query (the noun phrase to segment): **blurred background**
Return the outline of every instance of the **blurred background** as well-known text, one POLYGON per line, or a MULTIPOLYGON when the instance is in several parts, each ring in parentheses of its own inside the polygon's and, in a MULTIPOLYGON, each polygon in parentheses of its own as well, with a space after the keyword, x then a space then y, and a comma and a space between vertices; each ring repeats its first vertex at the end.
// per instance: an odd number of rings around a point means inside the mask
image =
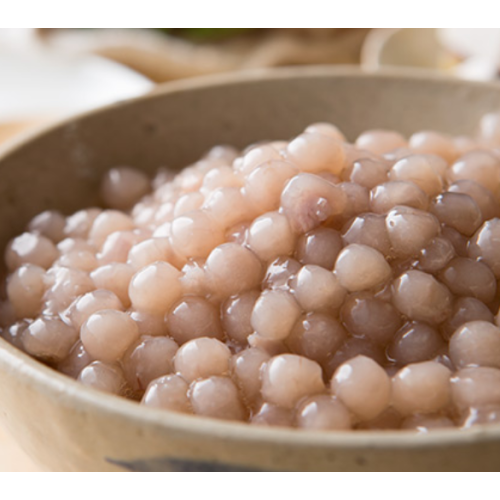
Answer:
MULTIPOLYGON (((54 120, 110 103, 147 93, 158 83, 204 75, 267 67, 319 64, 354 64, 368 71, 375 71, 397 67, 402 70, 421 71, 474 80, 493 80, 499 77, 500 59, 500 29, 300 29, 238 29, 207 28, 161 29, 0 29, 0 148, 21 134, 54 120)), ((38 469, 0 428, 0 471, 29 471, 38 469)))
POLYGON ((431 71, 461 78, 484 80, 497 79, 500 62, 500 29, 312 29, 307 28, 283 29, 214 28, 96 29, 36 29, 0 29, 0 143, 28 129, 71 114, 148 92, 158 83, 184 78, 263 67, 317 64, 354 64, 370 71, 393 67, 411 68, 415 71, 431 71))

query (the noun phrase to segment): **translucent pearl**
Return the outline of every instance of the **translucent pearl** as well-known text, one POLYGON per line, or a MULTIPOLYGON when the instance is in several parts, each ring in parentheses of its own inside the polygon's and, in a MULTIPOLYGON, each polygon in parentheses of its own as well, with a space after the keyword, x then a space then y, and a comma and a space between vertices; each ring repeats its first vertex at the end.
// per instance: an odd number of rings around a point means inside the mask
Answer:
POLYGON ((292 427, 294 423, 293 412, 289 409, 280 407, 276 405, 265 402, 251 418, 250 423, 256 425, 277 427, 292 427))
POLYGON ((268 265, 265 277, 262 284, 264 288, 273 289, 278 289, 288 291, 292 288, 292 283, 302 267, 299 262, 292 258, 288 257, 279 257, 268 265))
POLYGON ((138 270, 151 264, 158 261, 162 261, 172 263, 173 252, 168 238, 156 237, 158 238, 152 238, 139 242, 131 247, 127 257, 127 261, 134 269, 138 270))
POLYGON ((150 181, 146 174, 136 169, 128 167, 119 167, 109 170, 102 180, 101 187, 101 196, 107 206, 113 208, 123 210, 127 209, 131 207, 150 190, 150 181))
POLYGON ((370 130, 363 133, 356 139, 356 146, 360 149, 367 150, 376 154, 383 154, 394 149, 402 147, 406 147, 407 143, 406 139, 399 133, 391 130, 375 129, 377 130, 370 130))
POLYGON ((227 420, 244 420, 246 413, 240 398, 237 387, 230 378, 214 376, 206 379, 199 380, 193 383, 190 388, 190 399, 194 413, 199 415, 227 420))
POLYGON ((482 214, 480 208, 472 198, 466 194, 450 192, 439 195, 432 203, 430 209, 433 214, 438 218, 440 222, 458 231, 465 236, 472 236, 482 223, 482 214))
POLYGON ((209 301, 201 297, 185 296, 172 307, 167 317, 167 324, 169 333, 176 341, 180 345, 190 340, 203 337, 223 338, 219 312, 209 301))
POLYGON ((484 223, 470 240, 468 248, 468 253, 471 258, 479 259, 489 266, 498 280, 500 277, 500 219, 492 219, 484 223))
POLYGON ((345 142, 345 137, 339 129, 334 125, 329 123, 323 122, 317 122, 319 123, 314 123, 308 126, 305 130, 306 133, 321 134, 326 135, 341 142, 345 142))
POLYGON ((85 349, 81 341, 77 341, 71 349, 67 357, 57 364, 57 369, 61 372, 75 379, 77 379, 81 371, 92 362, 92 358, 85 349))
POLYGON ((324 386, 321 367, 315 362, 301 356, 290 354, 284 354, 272 358, 263 368, 261 376, 262 378, 262 395, 265 401, 286 408, 293 408, 299 400, 306 396, 322 393, 324 390, 324 386))
POLYGON ((454 304, 452 314, 448 320, 441 326, 441 332, 446 339, 449 339, 455 331, 465 323, 478 320, 486 321, 492 323, 494 320, 493 314, 484 303, 472 297, 459 297, 454 304))
POLYGON ((57 258, 59 253, 53 242, 44 236, 31 233, 24 233, 10 241, 5 252, 5 261, 9 270, 13 271, 24 264, 32 264, 42 268, 47 269, 57 258))
POLYGON ((75 301, 69 308, 66 315, 69 320, 74 327, 79 330, 85 321, 94 313, 106 309, 111 309, 121 311, 123 310, 123 305, 117 296, 113 292, 103 289, 98 289, 84 295, 77 299, 75 301))
POLYGON ((297 242, 295 252, 295 257, 304 265, 310 264, 320 266, 332 270, 334 266, 336 259, 342 248, 342 240, 340 234, 333 229, 320 227, 304 234, 300 236, 297 242))
POLYGON ((262 337, 273 340, 283 340, 290 334, 291 330, 298 318, 301 311, 299 306, 291 294, 285 291, 277 290, 269 290, 263 292, 255 304, 251 318, 251 324, 254 330, 262 337))
POLYGON ((229 339, 243 345, 247 343, 247 337, 252 334, 253 330, 251 323, 251 316, 255 303, 261 294, 255 290, 236 295, 226 300, 222 307, 222 326, 225 333, 229 339))
POLYGON ((57 243, 64 239, 64 230, 66 223, 65 217, 59 212, 55 210, 48 210, 43 212, 42 212, 33 218, 28 225, 28 232, 34 233, 42 235, 56 243, 57 243))
POLYGON ((154 380, 150 383, 143 397, 141 403, 147 406, 155 408, 159 408, 182 413, 191 413, 191 405, 188 396, 189 385, 183 378, 177 375, 168 375, 154 380))
POLYGON ((165 262, 157 262, 140 270, 132 277, 129 287, 129 295, 132 305, 135 309, 157 314, 166 313, 174 303, 181 296, 180 272, 173 266, 165 262))
POLYGON ((349 291, 353 292, 358 291, 367 290, 381 285, 389 279, 391 275, 391 269, 389 265, 382 254, 373 248, 365 245, 351 244, 344 248, 340 253, 335 264, 335 272, 341 285, 349 291))
POLYGON ((500 370, 496 368, 486 367, 469 367, 457 371, 451 379, 451 390, 452 400, 456 408, 460 410, 465 410, 472 407, 476 408, 491 405, 500 405, 500 370))
POLYGON ((89 232, 89 238, 90 242, 100 249, 108 236, 117 231, 129 231, 134 229, 134 223, 131 217, 122 212, 114 210, 106 210, 99 214, 95 219, 89 232))
POLYGON ((474 181, 494 193, 497 193, 500 187, 500 161, 492 152, 484 150, 476 150, 465 154, 452 165, 449 171, 449 181, 454 182, 461 180, 469 180, 474 181))
POLYGON ((93 358, 101 361, 110 363, 118 361, 124 354, 129 347, 138 339, 139 335, 138 329, 135 323, 126 313, 114 310, 103 310, 92 314, 82 326, 80 336, 83 344, 85 348, 93 358))
POLYGON ((101 209, 95 208, 89 208, 91 209, 81 210, 67 218, 64 230, 65 235, 71 238, 78 238, 85 239, 87 238, 95 220, 102 211, 101 209))
POLYGON ((342 238, 345 244, 357 244, 366 245, 372 247, 380 252, 384 255, 389 255, 391 248, 391 244, 385 222, 385 216, 372 213, 367 213, 357 217, 348 224, 343 230, 343 234, 342 238))
POLYGON ((153 380, 173 372, 174 364, 174 358, 179 347, 173 339, 166 337, 155 337, 143 336, 135 346, 125 355, 122 364, 127 381, 132 389, 138 391, 144 391, 153 380))
POLYGON ((490 189, 488 189, 473 181, 469 180, 459 180, 449 186, 448 191, 454 193, 459 193, 467 195, 471 197, 480 209, 482 217, 484 221, 500 216, 500 206, 490 189))
POLYGON ((88 386, 103 392, 119 395, 123 392, 126 383, 122 371, 118 366, 105 363, 99 361, 95 361, 81 370, 77 380, 87 386, 88 386))
POLYGON ((7 284, 7 296, 18 318, 33 318, 39 313, 42 307, 42 299, 46 288, 45 277, 45 270, 41 267, 30 264, 26 264, 18 268, 9 278, 7 284))
POLYGON ((392 181, 380 185, 372 189, 370 195, 370 207, 373 212, 383 214, 388 212, 396 206, 403 205, 421 210, 426 210, 428 206, 428 197, 424 191, 412 182, 406 181, 392 181))
POLYGON ((451 374, 450 370, 440 363, 432 361, 411 364, 401 369, 395 376, 392 383, 392 403, 396 410, 402 414, 407 415, 417 413, 431 413, 439 411, 447 407, 450 401, 450 378, 451 374))
POLYGON ((203 205, 203 209, 222 227, 228 229, 235 225, 251 219, 253 215, 253 211, 250 207, 249 202, 247 198, 240 188, 232 187, 221 188, 211 192, 206 201, 203 205))
POLYGON ((191 340, 183 344, 175 356, 174 364, 176 372, 182 376, 186 381, 191 382, 197 379, 218 375, 224 375, 228 373, 231 353, 228 347, 220 341, 214 338, 201 337, 191 340))
POLYGON ((134 268, 130 265, 122 263, 113 263, 98 268, 91 272, 90 276, 96 288, 111 290, 120 300, 124 307, 130 307, 130 300, 128 292, 130 281, 135 272, 134 268))
POLYGON ((447 135, 432 131, 421 131, 412 135, 409 140, 409 145, 411 149, 418 153, 433 154, 441 157, 449 163, 455 159, 457 155, 457 152, 452 137, 447 135))
POLYGON ((308 398, 300 404, 297 410, 297 426, 304 429, 313 430, 347 430, 351 428, 351 418, 349 412, 341 402, 327 395, 321 395, 308 398))
POLYGON ((361 420, 369 420, 374 418, 387 408, 390 402, 391 392, 391 382, 385 371, 373 360, 364 356, 357 356, 341 365, 336 371, 331 381, 331 387, 332 391, 345 406, 361 420))
POLYGON ((292 140, 287 146, 285 156, 302 171, 317 173, 323 171, 329 171, 335 174, 339 174, 344 165, 345 155, 342 143, 338 140, 329 135, 307 132, 292 140))

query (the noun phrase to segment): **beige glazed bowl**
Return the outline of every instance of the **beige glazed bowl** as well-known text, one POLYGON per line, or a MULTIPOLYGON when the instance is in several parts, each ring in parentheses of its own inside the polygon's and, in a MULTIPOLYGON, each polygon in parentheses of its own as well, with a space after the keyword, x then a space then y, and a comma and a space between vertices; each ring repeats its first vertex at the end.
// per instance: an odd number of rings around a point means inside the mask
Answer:
MULTIPOLYGON (((267 70, 251 74, 169 84, 153 94, 78 117, 11 146, 0 154, 0 248, 4 248, 9 238, 21 231, 30 218, 44 209, 56 208, 68 213, 96 203, 98 179, 111 165, 130 164, 151 172, 163 165, 178 169, 198 158, 213 145, 224 143, 241 147, 262 139, 288 139, 313 121, 330 121, 338 125, 351 139, 365 129, 387 127, 409 134, 420 129, 432 128, 452 133, 472 133, 481 114, 500 107, 500 85, 391 74, 366 75, 350 68, 322 68, 267 70)), ((289 471, 404 470, 500 470, 500 426, 480 427, 467 431, 445 430, 420 435, 409 431, 381 432, 305 432, 273 428, 261 428, 150 409, 120 398, 93 391, 35 361, 0 339, 0 418, 27 453, 48 470, 285 470, 289 471)))

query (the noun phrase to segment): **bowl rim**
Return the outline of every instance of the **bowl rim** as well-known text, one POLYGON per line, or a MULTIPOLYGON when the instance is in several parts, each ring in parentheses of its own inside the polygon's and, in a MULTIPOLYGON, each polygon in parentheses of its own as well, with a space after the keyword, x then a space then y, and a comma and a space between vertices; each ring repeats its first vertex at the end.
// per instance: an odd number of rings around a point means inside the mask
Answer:
MULTIPOLYGON (((479 425, 469 429, 448 428, 438 429, 428 433, 420 433, 413 430, 304 431, 296 428, 252 426, 247 423, 226 421, 145 407, 122 397, 106 394, 90 388, 32 358, 0 337, 0 368, 27 378, 33 388, 67 406, 77 405, 90 411, 97 410, 121 419, 126 419, 138 426, 150 425, 165 429, 187 433, 210 439, 217 438, 236 441, 301 447, 330 448, 360 450, 368 448, 377 449, 431 449, 442 445, 454 446, 500 438, 500 424, 479 425)), ((466 81, 440 75, 432 71, 389 69, 372 73, 354 66, 321 66, 262 69, 191 78, 162 84, 147 94, 71 116, 24 134, 0 148, 0 162, 34 140, 81 119, 107 112, 117 107, 132 105, 138 101, 154 99, 160 95, 188 92, 199 89, 222 87, 264 80, 270 81, 319 77, 330 78, 351 78, 402 81, 417 80, 422 82, 490 89, 500 92, 500 83, 488 82, 466 81)))

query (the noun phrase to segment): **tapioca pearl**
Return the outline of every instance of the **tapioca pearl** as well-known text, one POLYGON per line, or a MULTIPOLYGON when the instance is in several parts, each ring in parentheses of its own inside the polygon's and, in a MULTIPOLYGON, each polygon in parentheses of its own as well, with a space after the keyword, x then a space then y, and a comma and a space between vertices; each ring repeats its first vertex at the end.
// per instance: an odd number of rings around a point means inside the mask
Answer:
POLYGON ((293 408, 298 402, 302 398, 324 392, 325 389, 320 365, 313 361, 304 357, 292 354, 284 354, 274 357, 263 366, 261 374, 262 384, 261 393, 265 401, 286 408, 293 408))
POLYGON ((305 129, 305 133, 319 134, 326 135, 338 141, 344 142, 346 141, 345 137, 341 131, 334 125, 330 123, 326 122, 318 122, 310 125, 305 129))
POLYGON ((421 253, 417 256, 418 260, 417 265, 418 269, 432 274, 444 268, 456 255, 454 246, 449 240, 441 236, 438 236, 430 241, 420 252, 421 253))
POLYGON ((414 155, 414 152, 408 147, 399 147, 401 148, 396 148, 389 151, 383 154, 381 158, 391 164, 393 164, 398 161, 409 156, 414 155))
POLYGON ((236 224, 228 229, 225 234, 225 238, 227 242, 232 242, 237 243, 241 245, 247 245, 250 223, 248 222, 244 222, 242 223, 236 224))
POLYGON ((374 248, 384 255, 390 255, 391 244, 385 223, 385 216, 380 214, 367 213, 358 216, 348 224, 343 230, 342 239, 345 244, 357 244, 366 245, 374 248))
POLYGON ((32 264, 46 269, 51 266, 58 257, 59 253, 56 247, 52 241, 44 236, 26 232, 10 241, 5 251, 5 262, 9 271, 13 271, 24 264, 32 264))
POLYGON ((450 357, 454 364, 458 368, 463 368, 469 366, 480 366, 500 368, 500 328, 486 321, 473 321, 464 324, 455 331, 449 342, 449 349, 450 357))
POLYGON ((481 146, 479 142, 473 138, 463 135, 455 136, 453 140, 458 156, 459 157, 471 151, 475 150, 480 149, 481 146))
POLYGON ((402 416, 392 407, 388 407, 387 409, 382 412, 374 418, 369 420, 357 423, 355 428, 362 430, 390 430, 399 429, 403 420, 402 416))
POLYGON ((410 270, 403 274, 393 282, 393 303, 400 312, 412 320, 426 322, 430 324, 438 324, 444 321, 451 315, 452 305, 452 297, 450 292, 447 287, 440 283, 432 276, 426 273, 414 270, 410 270))
MULTIPOLYGON (((205 171, 199 168, 197 164, 196 165, 183 169, 181 173, 176 176, 173 181, 174 186, 177 188, 177 196, 181 193, 192 192, 200 189, 202 185, 205 174, 205 171)), ((158 189, 160 195, 164 200, 173 198, 170 196, 165 196, 161 193, 162 189, 158 189)))
POLYGON ((246 179, 244 188, 245 196, 248 201, 252 206, 254 210, 260 214, 278 209, 280 204, 280 197, 286 183, 291 178, 298 174, 298 169, 292 164, 286 161, 272 160, 261 165, 251 172, 246 179))
POLYGON ((28 225, 28 232, 34 233, 42 235, 51 240, 52 242, 57 243, 61 241, 65 237, 64 230, 66 223, 65 217, 59 212, 55 210, 48 210, 43 212, 42 212, 33 218, 28 225))
POLYGON ((453 403, 456 408, 463 411, 473 407, 483 407, 489 405, 500 405, 500 370, 496 368, 486 367, 469 367, 457 371, 451 379, 451 394, 453 403))
POLYGON ((113 168, 106 173, 101 182, 100 192, 103 200, 107 206, 116 209, 125 210, 130 208, 151 190, 151 182, 147 175, 136 168, 122 167, 113 168))
POLYGON ((493 112, 486 114, 481 118, 479 128, 479 132, 480 138, 484 140, 487 144, 498 145, 500 142, 500 117, 499 113, 493 112))
POLYGON ((449 186, 448 191, 454 193, 459 193, 467 195, 471 197, 480 209, 482 217, 484 221, 500 216, 500 206, 490 189, 488 189, 474 181, 470 180, 459 180, 449 186))
POLYGON ((151 226, 155 224, 155 216, 159 208, 156 203, 148 203, 144 202, 136 205, 135 206, 131 213, 134 223, 138 227, 144 227, 151 226))
POLYGON ((288 352, 288 348, 287 348, 282 340, 277 340, 263 337, 254 332, 247 337, 248 346, 260 349, 266 352, 271 356, 274 356, 288 352))
POLYGON ((268 403, 263 403, 254 414, 250 417, 250 424, 255 425, 277 427, 293 427, 294 423, 294 414, 292 410, 268 403))
POLYGON ((179 279, 181 274, 175 267, 168 263, 164 262, 156 262, 138 271, 131 279, 128 292, 133 308, 138 310, 157 314, 166 313, 181 295, 182 289, 179 279))
POLYGON ((99 361, 95 361, 83 368, 78 377, 78 381, 87 386, 100 391, 112 394, 119 395, 122 393, 125 388, 126 382, 122 371, 119 366, 99 361))
POLYGON ((262 284, 262 288, 275 289, 290 290, 292 283, 292 281, 299 272, 302 267, 298 261, 290 257, 279 257, 274 260, 268 265, 262 284))
POLYGON ((57 248, 61 256, 69 253, 76 252, 88 252, 94 254, 97 252, 95 246, 90 243, 86 240, 79 238, 65 238, 57 244, 57 248))
POLYGON ((179 280, 181 284, 183 295, 195 295, 202 296, 207 295, 210 291, 210 285, 207 278, 207 274, 204 265, 205 260, 189 260, 182 268, 182 274, 179 280))
POLYGON ((262 164, 269 161, 276 160, 282 160, 280 153, 276 149, 269 145, 264 145, 253 148, 244 154, 242 161, 235 165, 235 170, 242 172, 245 175, 247 175, 262 164))
POLYGON ((392 379, 392 404, 397 411, 403 415, 434 413, 444 409, 450 404, 450 378, 451 374, 450 370, 441 364, 433 361, 426 361, 424 362, 410 364, 399 371, 392 379))
POLYGON ((256 302, 251 317, 251 324, 254 330, 259 336, 272 340, 284 340, 290 333, 301 312, 300 306, 289 292, 278 290, 267 290, 262 293, 256 302))
POLYGON ((131 231, 117 231, 109 235, 104 242, 98 255, 99 263, 103 265, 109 264, 115 262, 120 262, 124 263, 127 262, 128 255, 132 247, 142 240, 141 236, 131 231))
POLYGON ((169 201, 163 203, 158 206, 153 219, 152 224, 158 227, 158 225, 162 225, 165 223, 170 222, 174 219, 175 201, 169 201))
POLYGON ((127 258, 127 263, 131 265, 134 269, 138 270, 157 261, 171 262, 173 253, 169 239, 164 237, 160 237, 156 238, 150 238, 135 244, 129 250, 127 258))
POLYGON ((433 131, 421 131, 412 135, 409 140, 409 147, 415 152, 423 154, 433 154, 441 157, 449 163, 453 161, 457 156, 457 152, 453 140, 451 136, 433 131))
POLYGON ((440 278, 445 285, 456 295, 461 296, 469 296, 474 297, 487 304, 491 302, 495 297, 497 288, 496 278, 488 266, 481 262, 466 258, 459 257, 452 260, 445 269, 440 272, 440 278))
POLYGON ((296 236, 293 231, 289 221, 286 216, 277 212, 271 212, 261 216, 254 220, 249 229, 248 236, 248 246, 261 260, 268 261, 282 255, 292 255, 295 248, 296 236))
POLYGON ((389 344, 387 351, 388 357, 392 360, 399 366, 431 360, 442 351, 445 346, 444 341, 438 330, 422 322, 410 322, 403 326, 396 334, 389 344))
POLYGON ((341 218, 342 219, 337 225, 343 224, 346 221, 352 217, 369 211, 370 207, 370 191, 364 187, 352 182, 344 182, 337 185, 346 196, 346 206, 341 218))
POLYGON ((401 428, 409 430, 415 430, 422 433, 432 432, 434 430, 438 429, 454 427, 454 422, 449 418, 445 416, 439 415, 414 415, 406 418, 402 423, 401 428))
POLYGON ((336 371, 331 380, 331 389, 333 394, 360 420, 369 420, 374 418, 389 406, 391 395, 391 382, 385 371, 376 362, 369 358, 364 356, 357 356, 342 364, 336 371))
POLYGON ((47 274, 47 279, 52 282, 51 286, 46 292, 44 298, 46 307, 54 313, 60 312, 69 306, 74 299, 95 289, 95 285, 89 274, 78 269, 62 267, 57 268, 52 268, 47 274))
MULTIPOLYGON (((22 336, 25 331, 30 325, 32 322, 26 319, 24 320, 16 321, 16 319, 13 315, 9 320, 7 324, 0 328, 0 337, 5 339, 8 342, 22 351, 26 350, 24 348, 22 336)), ((5 314, 7 312, 5 307, 2 307, 0 311, 1 314, 5 314)))
POLYGON ((468 195, 459 193, 447 192, 436 197, 431 204, 430 210, 437 218, 440 222, 458 231, 465 236, 471 236, 479 228, 483 221, 481 210, 474 200, 468 195))
POLYGON ((390 130, 376 129, 364 132, 357 138, 355 144, 357 148, 370 151, 370 152, 381 155, 394 149, 407 146, 407 141, 400 133, 390 130))
POLYGON ((198 209, 204 204, 205 198, 203 194, 197 191, 183 194, 176 202, 172 213, 173 217, 177 217, 198 209))
POLYGON ((387 181, 388 179, 388 167, 386 161, 379 161, 366 158, 355 161, 350 172, 349 180, 368 189, 371 189, 387 181))
POLYGON ((308 430, 350 430, 352 426, 350 413, 344 405, 339 401, 327 395, 316 395, 308 398, 300 403, 296 411, 296 421, 297 427, 308 430))
POLYGON ((86 272, 90 272, 99 266, 99 262, 94 252, 86 250, 74 250, 76 251, 69 252, 62 255, 56 260, 53 266, 75 268, 86 272))
POLYGON ((353 165, 356 161, 367 159, 375 161, 382 161, 385 159, 383 157, 367 150, 358 148, 348 143, 344 143, 345 160, 344 161, 344 168, 341 174, 344 178, 348 178, 353 165))
POLYGON ((474 259, 479 259, 489 266, 497 279, 500 279, 500 219, 496 218, 485 222, 478 230, 470 240, 468 247, 468 255, 474 259))
POLYGON ((497 193, 500 187, 500 160, 495 156, 493 152, 485 150, 476 150, 465 154, 454 163, 449 170, 448 176, 450 182, 455 182, 459 180, 469 180, 474 181, 495 194, 497 193))
POLYGON ((300 233, 305 233, 332 219, 336 216, 340 216, 345 209, 347 204, 347 196, 339 187, 315 175, 306 173, 302 173, 289 180, 284 189, 281 196, 281 207, 284 213, 288 218, 293 229, 300 233))
POLYGON ((99 311, 91 315, 82 326, 80 332, 81 340, 85 348, 93 358, 97 360, 111 363, 120 360, 130 346, 138 339, 139 335, 138 327, 132 319, 125 313, 120 311, 108 309, 99 311))
POLYGON ((460 423, 462 428, 467 429, 472 427, 478 425, 492 424, 500 422, 500 405, 488 405, 484 407, 475 408, 471 408, 467 411, 465 413, 460 423))
POLYGON ((33 318, 39 313, 42 307, 42 299, 46 289, 45 276, 45 270, 41 267, 30 264, 20 266, 14 273, 9 276, 7 283, 7 296, 18 318, 33 318))
POLYGON ((262 367, 271 357, 269 353, 261 349, 253 347, 249 347, 234 355, 231 359, 230 363, 232 376, 239 388, 247 405, 254 408, 257 404, 260 396, 261 384, 260 372, 262 367))
POLYGON ((226 230, 237 224, 244 222, 252 218, 254 214, 254 210, 250 206, 246 196, 240 188, 232 187, 221 188, 211 192, 202 208, 208 213, 226 230))
POLYGON ((347 333, 338 320, 331 316, 323 313, 314 312, 303 315, 296 323, 289 336, 285 341, 286 345, 291 352, 305 357, 314 360, 322 365, 326 363, 329 357, 333 355, 341 346, 347 337, 347 333))
POLYGON ((339 282, 338 278, 330 271, 319 266, 307 265, 301 268, 296 277, 292 282, 292 289, 295 297, 302 309, 307 311, 324 310, 329 309, 336 310, 341 306, 347 293, 345 289, 339 282))
POLYGON ((350 295, 343 304, 341 311, 341 317, 344 324, 350 334, 361 337, 365 337, 381 344, 386 344, 392 337, 402 324, 402 319, 400 313, 396 310, 392 304, 376 298, 369 294, 350 295))
POLYGON ((260 295, 259 291, 255 290, 245 292, 241 293, 227 299, 222 306, 222 325, 224 332, 229 339, 241 345, 247 344, 247 337, 253 333, 253 329, 251 323, 251 315, 256 302, 260 295))
POLYGON ((287 146, 285 155, 288 160, 295 165, 302 171, 316 173, 323 171, 329 171, 335 174, 339 174, 343 168, 345 156, 343 145, 341 141, 325 134, 306 132, 291 141, 287 146))
POLYGON ((469 242, 468 238, 456 230, 446 225, 441 225, 441 236, 449 241, 452 245, 456 255, 460 257, 468 257, 468 250, 469 242))
POLYGON ((209 378, 199 380, 192 383, 189 392, 190 400, 194 413, 198 415, 226 420, 244 420, 246 417, 246 411, 242 403, 237 387, 230 378, 218 376, 214 376, 209 378))
POLYGON ((379 286, 386 282, 391 277, 391 269, 389 265, 382 254, 373 248, 365 245, 354 244, 350 244, 343 249, 340 253, 335 264, 335 273, 341 285, 346 289, 351 292, 366 290, 379 286))
POLYGON ((68 217, 66 220, 66 224, 64 230, 65 236, 72 238, 78 238, 85 239, 87 238, 95 220, 102 212, 102 210, 97 208, 89 208, 91 209, 81 210, 68 217))
POLYGON ((110 290, 102 289, 97 289, 80 297, 73 302, 68 309, 67 316, 72 325, 79 330, 85 321, 94 313, 106 309, 111 309, 119 311, 123 311, 123 306, 117 295, 110 290))
POLYGON ((175 356, 174 362, 175 370, 180 375, 189 382, 202 378, 219 375, 226 375, 229 371, 229 362, 231 357, 231 353, 228 347, 222 342, 214 338, 201 337, 191 340, 182 345, 175 356))
POLYGON ((202 337, 208 337, 222 339, 223 335, 220 319, 219 310, 204 297, 186 296, 174 304, 167 316, 167 325, 169 333, 180 346, 190 340, 202 337))
POLYGON ((451 337, 456 330, 464 324, 473 321, 484 321, 492 323, 494 322, 494 316, 488 307, 481 301, 472 297, 460 297, 455 300, 452 314, 448 320, 441 325, 441 332, 444 338, 447 340, 451 337))
POLYGON ((99 267, 90 273, 90 276, 96 288, 107 289, 113 292, 117 295, 124 307, 128 308, 131 304, 128 292, 130 282, 132 277, 135 273, 134 269, 131 265, 122 263, 114 263, 99 267))
POLYGON ((172 221, 171 230, 171 242, 174 250, 184 257, 199 258, 205 258, 215 247, 224 242, 224 234, 223 230, 214 220, 210 215, 202 211, 197 210, 176 218, 172 221))
POLYGON ((215 189, 227 187, 242 187, 243 182, 243 178, 239 173, 234 171, 230 166, 225 165, 213 168, 207 171, 203 180, 203 183, 200 189, 201 193, 209 193, 215 189))
POLYGON ((434 238, 440 234, 440 225, 436 217, 424 211, 404 206, 396 206, 387 214, 385 222, 387 231, 392 248, 392 253, 398 257, 403 258, 411 257, 416 255, 434 238))
POLYGON ((23 331, 21 339, 23 347, 26 352, 39 359, 51 362, 59 362, 68 356, 71 349, 78 339, 78 331, 58 318, 47 316, 41 316, 33 322, 23 331))
POLYGON ((384 214, 388 212, 396 206, 403 205, 421 210, 426 210, 429 203, 428 197, 425 192, 414 183, 407 181, 392 181, 377 186, 371 190, 370 197, 370 206, 372 211, 376 213, 384 214))
POLYGON ((429 159, 429 155, 412 155, 397 161, 391 169, 389 175, 390 181, 411 181, 421 188, 427 195, 432 197, 438 195, 443 189, 443 183, 442 174, 445 174, 447 165, 445 161, 438 157, 435 157, 434 161, 429 159), (436 164, 440 159, 443 163, 443 165, 436 164))
POLYGON ((210 160, 221 160, 229 164, 237 158, 240 152, 234 147, 229 145, 218 145, 211 148, 207 153, 205 157, 210 160))
POLYGON ((188 396, 189 384, 183 378, 178 375, 167 375, 153 380, 149 385, 140 403, 153 408, 158 408, 183 413, 191 413, 191 404, 188 396))
POLYGON ((141 336, 161 337, 168 334, 167 326, 164 314, 156 314, 140 311, 133 310, 128 313, 137 325, 141 336))
POLYGON ((178 345, 173 339, 166 337, 160 337, 142 336, 136 344, 133 344, 124 357, 121 363, 125 376, 130 387, 136 391, 145 391, 151 381, 160 377, 174 372, 174 358, 178 350, 178 345))
POLYGON ((114 210, 107 210, 104 211, 96 217, 89 232, 89 241, 100 249, 108 236, 112 233, 119 231, 130 231, 134 229, 134 222, 132 218, 126 214, 122 212, 114 210))
POLYGON ((235 243, 226 243, 217 247, 211 252, 206 261, 205 265, 207 280, 211 289, 215 295, 225 298, 241 292, 255 288, 260 284, 263 274, 263 267, 258 257, 250 250, 235 243))
POLYGON ((67 357, 57 364, 57 370, 75 379, 77 379, 82 370, 93 361, 92 358, 85 349, 81 341, 77 341, 71 349, 67 357))
POLYGON ((295 250, 295 258, 304 265, 310 264, 320 266, 332 270, 334 266, 337 257, 341 250, 343 245, 341 236, 339 232, 333 229, 320 227, 304 234, 300 236, 297 242, 295 250))

